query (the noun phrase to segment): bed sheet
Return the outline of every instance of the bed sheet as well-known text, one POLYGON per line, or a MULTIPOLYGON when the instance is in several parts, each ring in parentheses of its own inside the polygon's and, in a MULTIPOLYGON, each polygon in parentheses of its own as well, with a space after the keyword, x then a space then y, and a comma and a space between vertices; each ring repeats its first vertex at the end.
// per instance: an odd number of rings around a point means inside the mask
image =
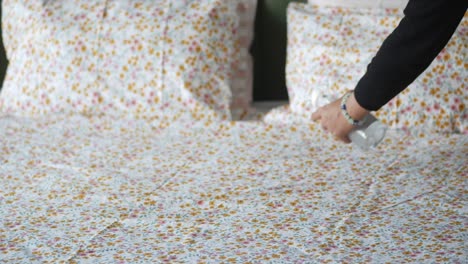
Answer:
POLYGON ((7 263, 311 263, 466 263, 467 241, 467 164, 468 142, 466 135, 432 135, 417 139, 392 129, 379 148, 370 152, 364 152, 335 142, 315 125, 296 122, 286 116, 268 122, 256 121, 223 122, 212 124, 177 124, 164 129, 153 129, 146 121, 106 117, 68 116, 57 115, 34 119, 0 116, 0 262, 7 263), (283 118, 291 122, 279 122, 283 118))

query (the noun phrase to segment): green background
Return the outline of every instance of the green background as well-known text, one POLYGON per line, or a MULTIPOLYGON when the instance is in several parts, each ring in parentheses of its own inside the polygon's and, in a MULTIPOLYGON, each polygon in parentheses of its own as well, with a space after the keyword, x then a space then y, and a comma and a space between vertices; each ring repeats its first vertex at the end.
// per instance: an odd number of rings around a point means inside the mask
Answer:
POLYGON ((286 19, 286 13, 287 5, 291 2, 306 2, 306 0, 299 1, 283 0, 259 0, 257 14, 255 29, 255 37, 252 49, 254 57, 254 101, 273 100, 287 100, 287 93, 285 79, 286 45, 287 43, 286 32, 287 34, 286 19))

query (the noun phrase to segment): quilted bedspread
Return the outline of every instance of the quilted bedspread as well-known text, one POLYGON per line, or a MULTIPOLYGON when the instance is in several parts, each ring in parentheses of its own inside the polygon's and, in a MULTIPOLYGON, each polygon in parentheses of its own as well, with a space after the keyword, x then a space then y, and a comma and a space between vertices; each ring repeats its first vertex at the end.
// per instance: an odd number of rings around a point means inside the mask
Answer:
POLYGON ((468 234, 467 207, 468 139, 466 135, 428 135, 424 138, 414 138, 401 131, 390 130, 384 142, 375 151, 363 152, 348 145, 337 143, 316 125, 297 122, 280 122, 244 121, 207 124, 176 124, 164 129, 155 129, 142 120, 58 115, 33 119, 5 116, 0 117, 0 263, 319 263, 466 263, 468 234))

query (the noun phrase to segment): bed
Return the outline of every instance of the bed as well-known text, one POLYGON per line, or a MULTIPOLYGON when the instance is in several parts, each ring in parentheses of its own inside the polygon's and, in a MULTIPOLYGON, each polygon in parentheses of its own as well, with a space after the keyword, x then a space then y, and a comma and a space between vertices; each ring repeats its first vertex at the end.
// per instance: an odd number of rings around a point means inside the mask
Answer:
MULTIPOLYGON (((425 118, 426 124, 392 119, 411 90, 389 109, 377 114, 389 127, 384 141, 369 152, 340 143, 307 118, 313 106, 300 103, 302 77, 293 75, 297 59, 284 65, 290 98, 275 97, 276 102, 251 102, 245 68, 252 70, 243 60, 221 61, 225 55, 244 56, 254 35, 249 36, 243 52, 227 44, 239 31, 228 27, 253 26, 253 21, 240 23, 235 16, 253 14, 251 0, 158 1, 157 8, 152 1, 82 1, 87 12, 77 12, 76 5, 62 1, 48 2, 3 0, 4 42, 11 59, 1 95, 0 132, 0 261, 4 263, 467 263, 467 218, 468 140, 465 127, 466 117, 453 114, 450 125, 436 123, 440 116, 425 118), (46 42, 51 53, 32 52, 33 46, 20 43, 10 20, 22 18, 25 25, 14 25, 23 31, 29 23, 46 20, 48 25, 69 12, 86 21, 88 41, 71 45, 66 57, 54 48, 54 37, 67 37, 66 42, 75 40, 69 25, 43 31, 40 24, 23 37, 28 40, 35 39, 38 48, 46 42), (125 41, 131 34, 142 34, 143 50, 152 48, 163 69, 133 60, 139 50, 138 43, 125 41), (154 12, 166 19, 159 33, 119 20, 125 17, 143 19, 154 12), (96 52, 105 58, 94 67, 110 71, 86 70, 90 65, 80 64, 79 71, 65 67, 85 55, 93 57, 93 40, 103 49, 96 52), (187 19, 202 19, 208 12, 211 23, 193 23, 213 30, 205 44, 203 34, 191 27, 183 32, 187 19), (120 59, 136 63, 127 71, 152 85, 116 77, 123 66, 120 59), (39 56, 46 58, 49 54, 59 54, 60 60, 50 58, 40 63, 48 67, 28 69, 39 56), (187 38, 195 42, 181 48, 167 45, 187 38), (163 35, 159 44, 143 40, 154 33, 163 35), (100 24, 96 33, 89 22, 111 20, 100 24), (38 32, 47 34, 47 38, 31 37, 38 32), (71 88, 79 75, 78 92, 71 88), (215 21, 220 17, 222 11, 230 20, 215 21), (198 48, 203 55, 191 60, 198 48), (219 39, 225 46, 210 45, 219 39), (133 89, 121 91, 123 83, 133 89), (203 89, 210 86, 209 97, 203 89), (45 96, 39 89, 49 89, 45 96), (236 92, 243 94, 235 100, 236 92)), ((295 43, 296 34, 307 29, 297 28, 301 16, 331 12, 348 15, 342 7, 322 7, 314 3, 292 3, 288 9, 288 56, 293 56, 295 46, 321 36, 307 36, 295 43)), ((261 1, 257 6, 263 18, 271 13, 273 1, 261 1)), ((466 16, 454 40, 454 50, 467 28, 466 16)), ((359 13, 367 18, 377 12, 375 7, 358 7, 359 13)), ((378 18, 395 14, 394 7, 384 7, 378 18)), ((274 7, 284 9, 277 21, 286 20, 286 1, 274 7)), ((461 104, 466 102, 466 86, 453 85, 453 90, 463 89, 461 104)), ((466 72, 449 83, 466 81, 466 72)), ((257 48, 263 40, 255 39, 257 48)), ((312 57, 320 53, 311 49, 312 57)), ((59 47, 65 48, 58 38, 59 47)))

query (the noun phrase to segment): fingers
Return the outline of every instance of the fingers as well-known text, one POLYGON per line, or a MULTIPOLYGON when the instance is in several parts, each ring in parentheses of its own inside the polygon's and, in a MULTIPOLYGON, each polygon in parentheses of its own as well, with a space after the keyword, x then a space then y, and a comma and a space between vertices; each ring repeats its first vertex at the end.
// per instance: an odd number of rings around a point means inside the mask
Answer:
POLYGON ((330 117, 330 107, 324 106, 326 107, 321 107, 316 110, 312 115, 311 117, 312 121, 317 122, 317 120, 320 124, 324 132, 332 134, 333 138, 338 141, 340 141, 347 144, 351 142, 349 139, 347 131, 343 131, 342 127, 336 125, 336 120, 333 119, 333 113, 330 117))
POLYGON ((348 136, 346 135, 340 135, 334 134, 333 137, 336 141, 340 141, 347 144, 351 143, 351 142, 348 136))
POLYGON ((340 137, 337 139, 344 143, 348 144, 351 143, 351 142, 348 136, 342 136, 344 137, 340 137))
POLYGON ((322 112, 320 107, 319 109, 312 114, 312 119, 314 122, 320 120, 322 116, 322 112))

